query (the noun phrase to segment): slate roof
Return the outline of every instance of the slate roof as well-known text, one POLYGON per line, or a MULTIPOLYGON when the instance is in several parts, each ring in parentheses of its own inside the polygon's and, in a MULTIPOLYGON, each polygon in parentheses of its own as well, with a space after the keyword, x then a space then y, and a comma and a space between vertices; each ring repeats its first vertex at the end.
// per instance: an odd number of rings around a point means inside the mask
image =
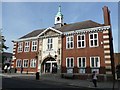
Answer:
MULTIPOLYGON (((60 28, 58 28, 56 29, 62 32, 65 32, 70 31, 83 29, 92 28, 101 26, 105 26, 102 24, 100 24, 95 22, 91 20, 87 20, 87 21, 80 22, 68 24, 65 25, 60 28)), ((44 29, 38 29, 40 30, 35 30, 20 38, 19 39, 27 38, 32 37, 38 36, 43 30, 46 30, 44 29)), ((54 28, 54 27, 53 26, 53 28, 54 28)))
POLYGON ((40 30, 35 30, 29 33, 28 34, 21 37, 19 39, 27 38, 32 37, 38 36, 41 32, 45 30, 46 29, 38 29, 40 30))
POLYGON ((8 58, 12 58, 13 54, 8 52, 3 52, 2 55, 8 57, 8 58))
POLYGON ((62 26, 62 27, 57 30, 59 30, 63 32, 71 31, 76 30, 84 29, 97 27, 102 26, 104 25, 102 24, 100 24, 95 22, 91 20, 87 20, 87 21, 80 22, 68 24, 64 26, 62 26))

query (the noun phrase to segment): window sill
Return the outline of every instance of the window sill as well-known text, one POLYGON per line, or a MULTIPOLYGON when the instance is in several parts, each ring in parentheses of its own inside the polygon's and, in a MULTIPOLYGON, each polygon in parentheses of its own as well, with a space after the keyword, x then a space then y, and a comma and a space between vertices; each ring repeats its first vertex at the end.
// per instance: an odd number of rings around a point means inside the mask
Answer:
POLYGON ((66 48, 68 50, 73 49, 75 48, 66 48))
POLYGON ((28 67, 22 67, 25 68, 30 68, 28 67))
POLYGON ((31 52, 29 51, 23 51, 26 53, 31 52))
POLYGON ((78 69, 86 69, 86 67, 78 67, 78 69))
POLYGON ((37 67, 31 67, 29 68, 35 69, 37 67))
POLYGON ((30 51, 33 52, 37 52, 37 50, 35 51, 30 51))
POLYGON ((75 67, 65 67, 68 69, 73 69, 75 67))
POLYGON ((99 47, 99 45, 97 46, 88 46, 91 48, 95 48, 99 47))
POLYGON ((77 47, 77 49, 83 49, 87 47, 85 47, 77 47))
POLYGON ((99 69, 101 67, 89 67, 92 69, 99 69))

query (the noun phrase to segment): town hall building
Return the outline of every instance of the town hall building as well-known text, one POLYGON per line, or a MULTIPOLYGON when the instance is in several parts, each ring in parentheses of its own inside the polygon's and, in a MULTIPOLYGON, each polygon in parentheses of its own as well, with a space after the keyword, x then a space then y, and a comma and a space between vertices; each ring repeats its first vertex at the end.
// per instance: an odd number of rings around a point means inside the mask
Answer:
POLYGON ((57 13, 55 17, 55 21, 54 26, 43 29, 35 30, 23 36, 18 39, 13 41, 14 45, 13 52, 12 68, 16 68, 18 73, 19 73, 21 69, 21 65, 23 68, 23 73, 34 73, 38 72, 43 73, 58 73, 62 75, 62 77, 69 75, 73 75, 75 79, 76 78, 86 79, 86 75, 90 74, 94 71, 95 71, 100 75, 108 75, 108 76, 112 75, 114 68, 113 50, 112 37, 111 27, 110 18, 110 12, 107 6, 104 6, 103 9, 104 20, 104 24, 102 24, 95 22, 91 20, 87 20, 82 22, 77 22, 68 24, 64 23, 64 19, 63 15, 61 11, 61 7, 60 5, 57 13))

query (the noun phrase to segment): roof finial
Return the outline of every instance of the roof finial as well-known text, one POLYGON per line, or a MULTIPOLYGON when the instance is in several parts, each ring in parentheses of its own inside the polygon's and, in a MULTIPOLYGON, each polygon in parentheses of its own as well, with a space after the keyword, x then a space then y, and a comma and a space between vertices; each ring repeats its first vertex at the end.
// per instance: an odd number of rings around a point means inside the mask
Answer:
POLYGON ((59 5, 59 7, 58 11, 61 12, 61 5, 59 5))

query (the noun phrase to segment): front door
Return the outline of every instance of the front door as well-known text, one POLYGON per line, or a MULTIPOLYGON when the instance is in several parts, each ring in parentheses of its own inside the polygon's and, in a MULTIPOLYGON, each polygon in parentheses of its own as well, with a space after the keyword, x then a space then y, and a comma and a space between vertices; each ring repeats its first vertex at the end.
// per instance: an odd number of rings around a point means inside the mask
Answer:
POLYGON ((51 63, 45 63, 45 73, 50 73, 51 63))
POLYGON ((57 63, 53 61, 47 61, 45 64, 45 73, 57 73, 57 63))
POLYGON ((57 63, 52 63, 52 73, 57 73, 57 63))

